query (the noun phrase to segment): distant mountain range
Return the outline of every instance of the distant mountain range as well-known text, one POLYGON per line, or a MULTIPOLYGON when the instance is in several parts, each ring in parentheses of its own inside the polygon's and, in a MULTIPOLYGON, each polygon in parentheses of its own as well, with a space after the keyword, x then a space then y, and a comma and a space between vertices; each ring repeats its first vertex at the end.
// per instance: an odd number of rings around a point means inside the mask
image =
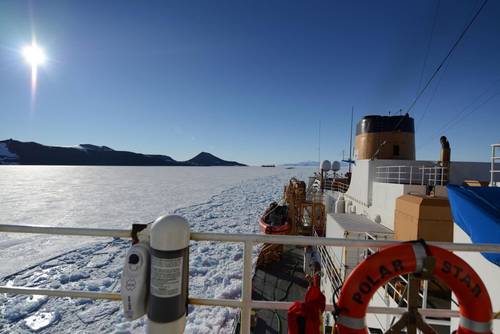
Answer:
POLYGON ((177 161, 169 156, 163 155, 153 155, 143 154, 125 151, 117 151, 105 146, 98 146, 90 144, 82 144, 70 147, 48 146, 33 142, 22 142, 11 139, 0 141, 0 164, 43 165, 99 165, 122 166, 244 166, 246 165, 233 161, 229 161, 223 160, 207 152, 202 152, 191 159, 186 161, 177 161))

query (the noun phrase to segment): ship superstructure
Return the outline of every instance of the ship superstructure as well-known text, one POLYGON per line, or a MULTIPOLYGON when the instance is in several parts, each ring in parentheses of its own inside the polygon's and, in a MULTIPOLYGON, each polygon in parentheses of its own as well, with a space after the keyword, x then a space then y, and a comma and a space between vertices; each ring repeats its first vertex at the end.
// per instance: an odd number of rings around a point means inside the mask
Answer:
MULTIPOLYGON (((293 178, 285 188, 283 201, 287 206, 288 214, 289 234, 352 240, 406 241, 417 240, 445 242, 472 243, 469 235, 454 221, 448 198, 448 186, 457 185, 496 186, 495 175, 496 149, 499 145, 493 145, 492 163, 452 161, 450 143, 442 136, 439 160, 416 160, 414 121, 409 115, 388 116, 370 115, 359 120, 356 130, 354 160, 349 159, 349 171, 343 174, 339 173, 341 163, 322 161, 319 169, 306 183, 293 178)), ((289 268, 290 252, 302 252, 304 259, 303 273, 312 276, 319 270, 321 277, 321 288, 328 302, 334 305, 347 278, 355 268, 372 254, 378 252, 379 248, 361 248, 322 246, 313 247, 312 251, 320 263, 315 269, 308 266, 311 249, 298 250, 270 245, 264 246, 259 257, 257 273, 270 276, 280 267, 289 268)), ((370 304, 376 307, 414 307, 456 310, 458 303, 450 289, 438 279, 419 280, 410 275, 402 275, 392 279, 375 293, 370 304)), ((495 295, 500 268, 487 260, 480 253, 458 253, 471 263, 493 295, 493 309, 500 308, 500 296, 495 295)), ((384 333, 392 327, 399 317, 391 314, 370 313, 366 317, 366 325, 372 333, 384 333)), ((458 321, 444 316, 425 319, 437 333, 448 333, 458 325, 458 321)), ((308 283, 296 284, 296 271, 289 273, 290 286, 305 293, 308 283)), ((334 314, 327 312, 324 316, 324 333, 330 333, 334 323, 334 314)), ((273 292, 274 287, 265 285, 263 279, 254 279, 254 286, 263 291, 273 292)), ((287 315, 282 314, 275 318, 259 319, 271 327, 287 315)), ((495 237, 479 242, 488 243, 499 243, 500 239, 495 237)), ((500 232, 499 224, 493 221, 489 226, 500 232)), ((262 312, 257 314, 257 318, 262 317, 262 312)))
MULTIPOLYGON (((355 161, 352 167, 352 174, 344 178, 327 178, 332 172, 322 170, 316 179, 323 179, 321 193, 326 212, 325 236, 345 239, 388 240, 392 239, 401 241, 423 239, 430 241, 459 242, 471 242, 470 237, 453 221, 447 196, 447 185, 483 184, 492 178, 495 172, 493 163, 450 161, 450 146, 446 139, 442 140, 440 160, 436 161, 415 160, 415 143, 413 118, 405 116, 366 116, 357 123, 355 146, 355 161)), ((377 249, 351 249, 340 247, 321 246, 317 248, 320 255, 323 272, 321 288, 329 301, 334 301, 343 283, 353 269, 377 249)), ((456 302, 449 289, 438 281, 423 281, 417 289, 417 303, 424 308, 456 308, 456 302)), ((500 267, 486 260, 481 254, 459 253, 479 273, 492 295, 494 310, 500 308, 500 296, 497 291, 500 267)), ((408 277, 401 276, 387 284, 374 295, 370 305, 398 307, 406 306, 409 286, 408 277)), ((369 314, 367 318, 367 325, 373 333, 383 333, 397 320, 392 315, 369 314)), ((451 328, 456 328, 457 321, 446 318, 426 319, 438 333, 449 333, 451 328)), ((333 317, 326 315, 325 320, 326 331, 331 327, 333 317)), ((500 331, 500 324, 496 321, 494 331, 500 331)), ((493 153, 492 162, 498 159, 493 153)), ((490 181, 495 187, 497 182, 490 181)))

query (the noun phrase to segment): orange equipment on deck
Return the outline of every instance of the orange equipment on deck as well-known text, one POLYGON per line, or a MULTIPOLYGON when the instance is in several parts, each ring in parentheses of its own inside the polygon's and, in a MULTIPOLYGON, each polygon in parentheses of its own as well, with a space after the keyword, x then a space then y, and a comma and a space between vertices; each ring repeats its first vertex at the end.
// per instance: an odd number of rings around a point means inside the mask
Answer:
POLYGON ((284 194, 285 200, 288 206, 288 219, 291 226, 291 235, 313 235, 315 233, 320 236, 324 236, 326 217, 326 211, 322 199, 322 194, 320 193, 313 194, 311 200, 307 200, 306 195, 306 186, 305 182, 292 178, 287 186, 285 186, 284 194))
MULTIPOLYGON (((259 220, 259 227, 262 233, 282 235, 286 234, 297 235, 305 235, 309 236, 313 235, 324 236, 326 220, 326 212, 321 193, 317 193, 313 195, 311 200, 307 200, 306 187, 305 182, 292 178, 284 189, 284 197, 286 205, 280 206, 276 203, 272 203, 259 220), (283 207, 288 208, 282 222, 274 223, 270 216, 277 210, 283 207)), ((258 259, 259 264, 271 263, 279 260, 283 251, 283 245, 275 244, 265 244, 260 253, 258 259)))

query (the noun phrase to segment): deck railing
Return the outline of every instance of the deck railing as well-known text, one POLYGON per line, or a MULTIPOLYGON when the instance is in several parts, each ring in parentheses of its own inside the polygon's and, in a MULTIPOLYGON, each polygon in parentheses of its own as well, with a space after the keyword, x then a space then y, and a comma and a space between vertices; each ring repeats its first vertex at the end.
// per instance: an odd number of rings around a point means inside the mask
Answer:
POLYGON ((346 193, 349 188, 349 184, 333 179, 326 179, 324 185, 323 189, 326 190, 330 190, 339 192, 344 193, 346 193))
MULTIPOLYGON (((218 306, 237 308, 241 308, 241 333, 250 334, 250 318, 252 309, 264 309, 287 310, 293 302, 262 301, 252 300, 252 248, 254 244, 268 243, 303 246, 331 246, 357 248, 379 248, 400 243, 398 241, 388 240, 357 240, 337 238, 325 238, 296 236, 245 234, 206 233, 195 232, 191 234, 191 240, 196 241, 234 242, 243 243, 243 267, 241 299, 230 299, 202 298, 195 296, 189 296, 189 303, 193 305, 218 306)), ((33 226, 0 224, 0 232, 17 233, 28 233, 73 236, 131 238, 132 231, 125 229, 107 229, 33 226)), ((35 295, 43 295, 57 297, 84 298, 96 299, 121 300, 120 294, 112 292, 97 292, 55 289, 43 289, 28 287, 0 286, 0 293, 35 295)), ((428 242, 428 244, 435 245, 451 251, 480 252, 500 252, 500 244, 468 244, 462 243, 428 242)), ((458 311, 446 309, 420 309, 420 313, 424 316, 445 317, 459 317, 458 311)), ((400 315, 407 311, 406 308, 368 307, 368 313, 400 315)), ((332 311, 334 305, 328 304, 325 310, 332 311)))
POLYGON ((498 161, 500 161, 500 144, 492 144, 491 147, 492 151, 491 154, 491 158, 490 179, 490 186, 500 186, 500 182, 496 180, 498 178, 496 173, 500 173, 500 170, 498 166, 498 161))
POLYGON ((442 186, 447 184, 448 180, 448 167, 438 166, 411 166, 402 165, 398 166, 380 166, 376 167, 376 181, 384 183, 409 184, 412 185, 430 185, 434 186, 438 185, 442 186))

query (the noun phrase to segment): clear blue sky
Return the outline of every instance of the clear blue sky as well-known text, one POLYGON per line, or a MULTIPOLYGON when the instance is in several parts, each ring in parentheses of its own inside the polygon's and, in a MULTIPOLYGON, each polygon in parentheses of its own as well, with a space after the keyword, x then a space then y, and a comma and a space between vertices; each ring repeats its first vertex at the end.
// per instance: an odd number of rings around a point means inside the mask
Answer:
MULTIPOLYGON (((167 154, 178 160, 188 159, 201 151, 208 151, 223 158, 252 164, 293 162, 318 159, 318 125, 321 120, 321 158, 340 159, 342 150, 347 148, 351 105, 355 107, 355 120, 366 114, 385 114, 408 108, 422 82, 426 80, 454 42, 481 2, 470 0, 440 0, 432 41, 428 50, 436 7, 436 1, 85 1, 40 1, 2 0, 0 4, 0 139, 10 138, 66 146, 82 143, 90 143, 145 153, 167 154), (31 41, 33 31, 50 60, 40 71, 35 109, 30 106, 30 69, 20 55, 20 48, 31 41)), ((417 158, 438 159, 440 129, 448 122, 479 108, 443 133, 449 137, 454 160, 488 160, 490 144, 500 140, 500 1, 490 1, 451 58, 444 70, 412 111, 416 121, 417 158)))

